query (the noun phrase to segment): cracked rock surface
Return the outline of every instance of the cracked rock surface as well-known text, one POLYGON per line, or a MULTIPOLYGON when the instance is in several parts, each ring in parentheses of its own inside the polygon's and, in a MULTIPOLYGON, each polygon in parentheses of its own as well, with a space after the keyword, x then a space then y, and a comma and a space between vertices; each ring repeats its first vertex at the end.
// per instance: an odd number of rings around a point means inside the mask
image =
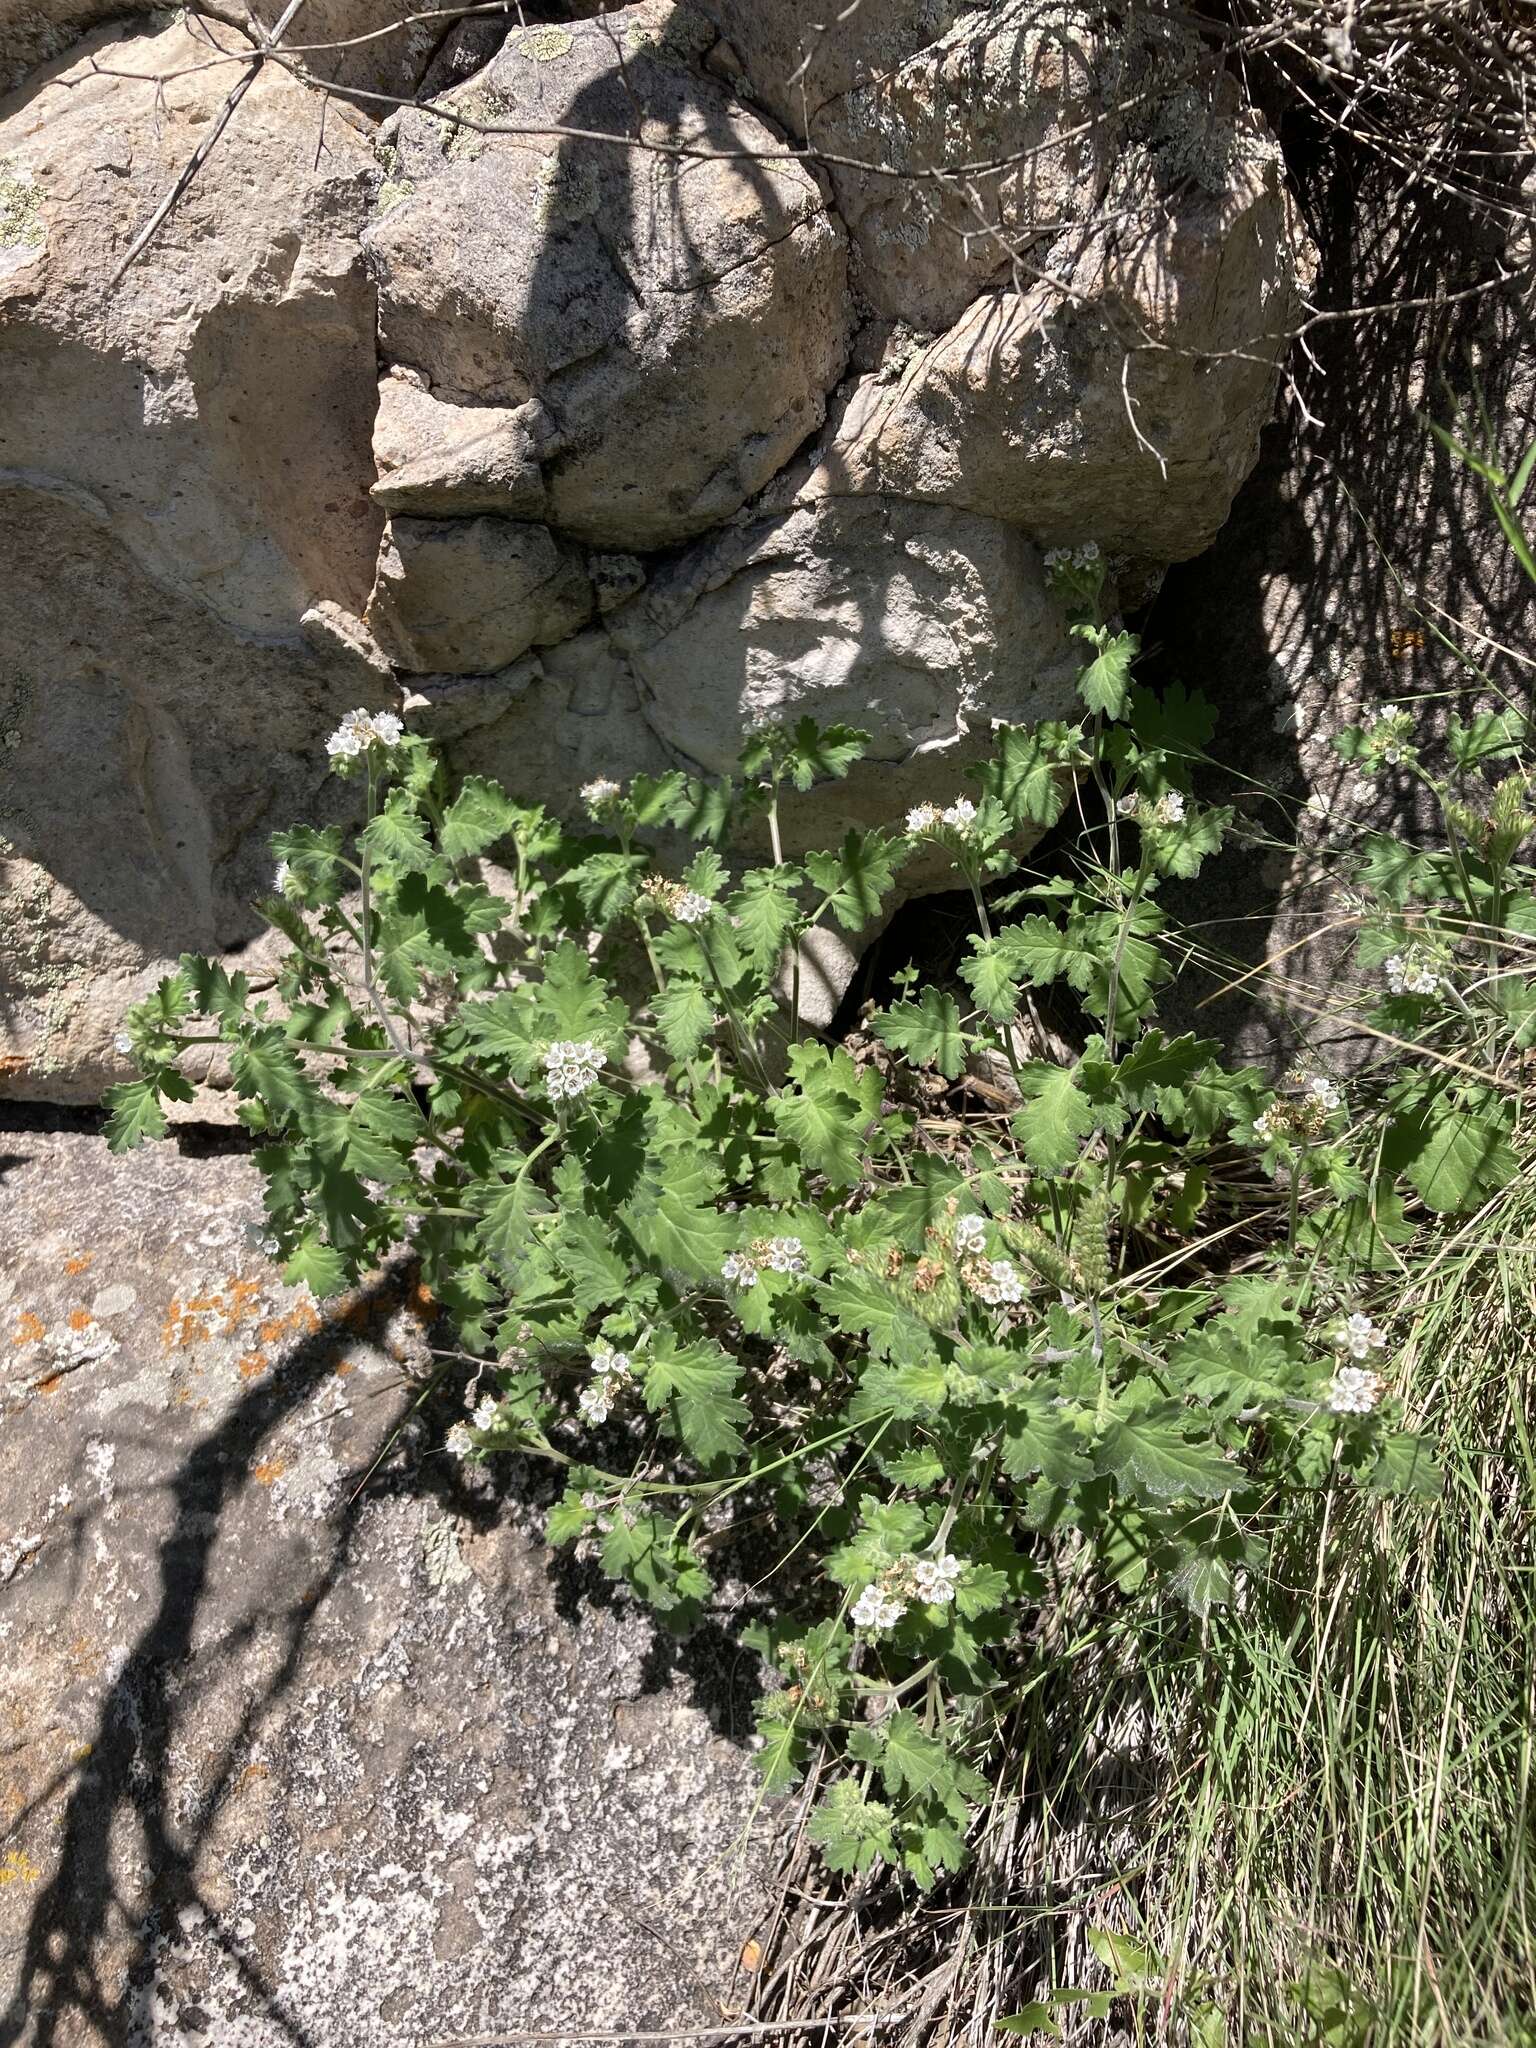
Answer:
POLYGON ((551 1563, 521 1494, 500 1502, 409 1423, 405 1372, 421 1369, 432 1310, 400 1275, 359 1291, 325 1321, 245 1240, 260 1188, 248 1158, 161 1148, 116 1161, 93 1134, 0 1130, 0 1896, 0 2039, 34 2048, 138 2048, 200 2041, 229 2048, 384 2048, 516 2028, 651 2028, 718 2023, 751 2002, 736 1961, 762 1910, 763 1828, 742 1735, 750 1721, 741 1662, 724 1638, 660 1645, 644 1617, 551 1563))

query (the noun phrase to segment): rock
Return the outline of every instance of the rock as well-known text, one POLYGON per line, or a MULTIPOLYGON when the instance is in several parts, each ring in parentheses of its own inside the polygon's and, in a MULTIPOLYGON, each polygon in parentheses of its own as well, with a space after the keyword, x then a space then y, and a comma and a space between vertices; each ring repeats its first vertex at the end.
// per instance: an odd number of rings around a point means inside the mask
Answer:
POLYGON ((261 2048, 378 2048, 517 2029, 650 2029, 716 2024, 750 2004, 751 1981, 735 1974, 742 1941, 763 1927, 766 1851, 742 1725, 744 1661, 723 1629, 663 1645, 639 1611, 542 1547, 539 1474, 471 1474, 441 1452, 445 1414, 411 1420, 431 1312, 403 1276, 363 1288, 325 1317, 244 1241, 261 1206, 249 1160, 159 1149, 114 1160, 97 1137, 11 1127, 0 1241, 0 1630, 0 1791, 8 1818, 0 1888, 0 2035, 84 2048, 199 2040, 261 2048))
POLYGON ((413 672, 478 673, 502 668, 530 649, 564 639, 588 620, 595 609, 595 595, 579 553, 561 542, 544 526, 488 517, 435 521, 396 516, 390 523, 379 558, 378 581, 368 610, 368 625, 400 668, 413 672))
POLYGON ((0 201, 0 218, 11 218, 9 261, 0 259, 0 466, 84 487, 109 508, 116 529, 158 587, 187 596, 243 632, 290 635, 315 596, 362 611, 382 520, 369 499, 375 310, 357 245, 376 171, 353 116, 333 105, 320 132, 318 103, 282 70, 265 68, 202 169, 144 253, 115 285, 115 269, 202 139, 237 73, 209 61, 209 42, 237 56, 250 46, 235 30, 205 22, 195 37, 184 24, 111 42, 110 73, 90 68, 107 43, 95 37, 71 66, 0 116, 0 159, 17 200, 0 201))
POLYGON ((817 143, 832 155, 828 173, 851 247, 853 282, 871 311, 928 332, 948 328, 986 285, 1004 279, 1014 287, 1014 258, 1022 259, 1018 283, 1027 289, 1032 244, 1055 237, 1067 222, 1087 219, 1103 193, 1111 163, 1123 144, 1120 122, 1106 115, 1096 88, 1098 11, 1037 0, 1012 0, 1000 9, 967 13, 941 37, 903 63, 851 88, 823 108, 814 126, 817 143), (849 168, 846 159, 881 165, 877 172, 849 168), (963 169, 980 162, 1006 165, 996 172, 963 169))
POLYGON ((794 138, 826 146, 827 111, 849 94, 876 83, 941 36, 967 11, 967 0, 861 0, 857 8, 806 8, 803 0, 698 0, 698 8, 722 40, 712 57, 743 93, 765 109, 794 138))
POLYGON ((381 378, 373 444, 380 475, 371 496, 387 510, 436 517, 497 513, 514 518, 541 520, 548 510, 540 459, 554 439, 552 423, 536 402, 515 408, 453 405, 433 396, 419 379, 399 372, 381 378))
POLYGON ((743 525, 690 551, 655 575, 644 593, 608 620, 609 638, 625 653, 646 697, 646 718, 660 736, 711 774, 728 772, 753 724, 811 713, 821 723, 841 720, 873 733, 870 755, 846 783, 827 784, 791 806, 791 835, 799 845, 835 843, 850 824, 891 823, 912 802, 955 791, 960 765, 989 748, 991 723, 1061 715, 1071 703, 1078 663, 1061 608, 1046 588, 1040 556, 1025 536, 999 523, 957 511, 879 499, 830 501, 743 525))
POLYGON ((883 368, 859 380, 841 405, 799 495, 805 498, 869 491, 961 506, 1020 527, 1046 546, 1088 541, 1156 565, 1186 559, 1210 543, 1254 457, 1259 430, 1272 409, 1287 328, 1298 306, 1293 231, 1278 151, 1250 129, 1219 195, 1196 191, 1165 203, 1142 184, 1140 227, 1107 226, 1062 237, 1043 266, 1052 275, 1021 296, 1010 288, 980 296, 950 331, 931 343, 899 342, 883 368))
MULTIPOLYGON (((0 959, 0 1093, 88 1098, 121 1071, 109 1045, 123 1012, 184 949, 247 945, 262 927, 249 902, 270 880, 269 831, 324 807, 322 735, 351 704, 392 702, 393 683, 338 626, 364 608, 381 519, 369 499, 374 310, 357 243, 373 175, 370 156, 342 108, 332 109, 319 154, 314 101, 281 71, 264 73, 156 240, 114 288, 111 272, 204 134, 233 74, 204 68, 209 43, 180 26, 86 45, 76 62, 0 117, 0 386, 0 704, 3 955, 0 959)), ((238 53, 245 40, 217 23, 199 31, 238 53)))
MULTIPOLYGON (((281 40, 310 74, 368 93, 410 96, 431 69, 447 78, 490 55, 500 28, 474 21, 444 27, 427 22, 401 22, 406 10, 391 0, 307 0, 281 40)), ((0 27, 0 95, 25 81, 28 73, 63 54, 82 37, 113 19, 164 15, 156 0, 11 0, 0 27)), ((194 10, 197 21, 216 34, 227 24, 256 33, 275 29, 288 0, 224 0, 222 5, 194 10)), ((231 73, 221 90, 234 82, 231 73)))
POLYGON ((0 1095, 86 1101, 129 1071, 110 1048, 126 1007, 144 996, 183 950, 242 951, 241 966, 259 976, 263 954, 249 949, 263 925, 251 902, 271 889, 270 831, 301 818, 320 822, 356 800, 326 773, 318 738, 353 704, 388 705, 395 693, 359 655, 233 633, 193 598, 146 578, 106 506, 76 487, 0 475, 0 822, 0 1095))
MULTIPOLYGON (((389 132, 387 206, 364 237, 379 288, 382 343, 389 363, 415 370, 445 405, 515 411, 534 403, 526 447, 543 469, 545 520, 564 534, 609 548, 656 548, 696 534, 737 511, 816 429, 846 356, 850 324, 843 238, 815 181, 795 163, 659 156, 626 146, 633 127, 666 150, 691 133, 711 151, 773 151, 776 138, 691 62, 709 31, 658 0, 598 20, 518 31, 472 84, 450 96, 453 109, 478 122, 563 123, 625 143, 570 139, 534 149, 525 138, 450 129, 423 110, 402 116, 389 132)), ((507 498, 497 496, 510 456, 504 435, 491 434, 477 462, 455 443, 450 487, 483 507, 523 516, 531 505, 526 468, 515 459, 507 498)))

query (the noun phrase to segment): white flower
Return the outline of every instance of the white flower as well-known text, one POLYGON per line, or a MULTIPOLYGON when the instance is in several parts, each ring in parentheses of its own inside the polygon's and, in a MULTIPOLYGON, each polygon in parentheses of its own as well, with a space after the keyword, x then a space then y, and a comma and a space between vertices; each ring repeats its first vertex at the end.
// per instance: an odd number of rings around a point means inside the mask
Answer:
POLYGON ((1365 1359, 1374 1351, 1384 1350, 1388 1341, 1387 1333, 1375 1324, 1368 1314, 1356 1311, 1346 1318, 1336 1337, 1337 1347, 1347 1350, 1354 1359, 1365 1359))
POLYGON ((606 1378, 593 1381, 582 1390, 578 1397, 578 1408, 585 1419, 594 1425, 604 1423, 610 1414, 613 1388, 606 1378))
POLYGON ((583 803, 595 818, 622 795, 622 784, 610 778, 599 777, 583 786, 580 793, 583 803))
POLYGON ((1319 1075, 1309 1079, 1306 1085, 1306 1093, 1330 1114, 1341 1108, 1343 1099, 1341 1092, 1335 1083, 1328 1077, 1319 1075))
POLYGON ((874 1632, 894 1627, 901 1619, 905 1611, 905 1602, 898 1596, 872 1583, 862 1591, 854 1605, 851 1617, 855 1627, 874 1632))
POLYGON ((680 922, 691 925, 704 921, 713 911, 714 905, 711 899, 697 891, 685 888, 679 894, 673 906, 673 915, 680 922))
POLYGON ((941 821, 941 813, 938 806, 929 801, 910 808, 906 816, 906 829, 909 834, 917 834, 933 830, 941 821))
POLYGON ((1043 557, 1044 567, 1049 572, 1072 568, 1087 569, 1101 559, 1100 549, 1097 543, 1089 542, 1076 547, 1059 547, 1048 550, 1043 557))
POLYGON ((374 714, 361 707, 345 715, 337 729, 325 740, 326 750, 331 759, 355 758, 360 755, 373 743, 392 747, 403 737, 404 727, 397 715, 387 712, 374 714))
POLYGON ((722 1264, 721 1272, 724 1279, 744 1289, 756 1286, 758 1275, 756 1266, 747 1254, 730 1253, 722 1264))
POLYGON ((954 1227, 954 1243, 957 1252, 962 1255, 978 1254, 982 1251, 986 1238, 986 1222, 981 1216, 971 1214, 959 1218, 954 1227))
POLYGON ((1117 800, 1116 807, 1117 814, 1123 817, 1133 818, 1138 814, 1140 801, 1139 797, 1136 793, 1132 792, 1123 795, 1117 800))
POLYGON ((598 1084, 600 1070, 606 1063, 606 1054, 592 1041, 557 1041, 552 1044, 543 1056, 547 1090, 552 1099, 576 1098, 598 1084))
POLYGON ((474 1443, 467 1425, 461 1421, 452 1424, 446 1435, 445 1448, 454 1456, 462 1459, 471 1455, 477 1448, 474 1443))
POLYGON ((942 1553, 936 1555, 916 1557, 912 1562, 911 1570, 918 1597, 928 1604, 946 1605, 953 1601, 957 1584, 963 1567, 960 1559, 950 1554, 942 1553))
POLYGON ((991 1306, 1019 1304, 1023 1298, 1023 1285, 1012 1260, 1004 1258, 985 1262, 985 1277, 976 1283, 976 1291, 984 1303, 991 1306))
POLYGON ((1392 995, 1430 995, 1439 985, 1440 977, 1409 955, 1395 954, 1384 962, 1383 971, 1392 995))
POLYGON ((630 1377, 634 1371, 630 1354, 613 1350, 605 1344, 600 1344, 593 1349, 590 1362, 592 1371, 598 1374, 621 1377, 630 1377))
POLYGON ((1253 1133, 1259 1141, 1266 1144, 1277 1141, 1284 1137, 1283 1116, 1277 1104, 1265 1110, 1253 1122, 1253 1133))
POLYGON ((133 1050, 133 1039, 127 1031, 120 1031, 114 1035, 113 1044, 114 1050, 121 1055, 130 1055, 133 1050))
POLYGON ((274 871, 273 882, 274 890, 279 894, 286 894, 291 876, 290 863, 286 860, 281 860, 274 871))
POLYGON ((783 1236, 770 1239, 767 1251, 767 1262, 773 1271, 784 1274, 799 1274, 805 1271, 804 1249, 802 1241, 797 1236, 783 1236))
POLYGON ((1157 823, 1168 824, 1182 822, 1186 814, 1186 800, 1183 794, 1177 791, 1168 791, 1161 798, 1157 806, 1157 823))
POLYGON ((962 797, 957 799, 942 812, 942 819, 945 824, 957 830, 968 831, 975 823, 977 816, 977 807, 974 802, 967 798, 962 797))
POLYGON ((1340 1366, 1324 1391, 1324 1405, 1337 1414, 1368 1414, 1375 1408, 1383 1390, 1383 1384, 1378 1374, 1357 1366, 1340 1366))
POLYGON ((496 1428, 499 1416, 499 1403, 493 1396, 483 1396, 473 1412, 472 1421, 474 1428, 484 1433, 496 1428))

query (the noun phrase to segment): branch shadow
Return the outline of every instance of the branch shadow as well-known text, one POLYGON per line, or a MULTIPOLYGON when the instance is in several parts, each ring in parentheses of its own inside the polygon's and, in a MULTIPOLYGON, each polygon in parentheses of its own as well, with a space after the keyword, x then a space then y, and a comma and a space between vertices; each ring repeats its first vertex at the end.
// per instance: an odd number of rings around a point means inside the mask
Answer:
MULTIPOLYGON (((328 1530, 328 1556, 284 1608, 260 1616, 280 1637, 282 1649, 275 1676, 246 1707, 189 1819, 177 1827, 170 1811, 170 1750, 189 1703, 175 1679, 192 1650, 208 1584, 211 1553, 223 1515, 247 1480, 263 1439, 298 1409, 333 1367, 335 1331, 329 1324, 288 1351, 185 1456, 168 1481, 175 1521, 157 1549, 158 1595, 153 1612, 101 1702, 88 1759, 65 1800, 57 1872, 39 1893, 29 1919, 15 1986, 0 2015, 0 2048, 51 2048, 75 2040, 82 2021, 107 2042, 127 2039, 142 1996, 159 1916, 200 1899, 198 1853, 233 1786, 235 1767, 253 1727, 295 1681, 310 1621, 343 1568, 363 1497, 356 1484, 328 1530), (122 1854, 114 1839, 125 1825, 136 1830, 144 1861, 155 1874, 151 1910, 146 1916, 121 1895, 113 1874, 122 1854), (109 1986, 99 1956, 114 1919, 139 1926, 120 1990, 109 1986)), ((218 1913, 209 1900, 207 1922, 242 1982, 295 2048, 322 2048, 248 1956, 223 1941, 218 1913)), ((397 1293, 397 1281, 388 1275, 364 1294, 365 1303, 385 1304, 397 1293)))

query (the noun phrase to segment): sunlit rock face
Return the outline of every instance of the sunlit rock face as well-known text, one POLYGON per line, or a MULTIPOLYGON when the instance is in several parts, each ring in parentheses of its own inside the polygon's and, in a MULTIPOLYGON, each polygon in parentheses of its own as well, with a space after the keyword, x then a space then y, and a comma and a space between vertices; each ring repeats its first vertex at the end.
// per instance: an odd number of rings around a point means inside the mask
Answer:
POLYGON ((1297 245, 1272 142, 1224 100, 1190 110, 1164 46, 1105 46, 1095 12, 1064 0, 873 0, 816 32, 788 0, 649 0, 559 23, 393 30, 381 0, 307 0, 302 68, 349 91, 327 100, 289 68, 265 64, 192 182, 126 273, 118 269, 252 62, 253 35, 215 20, 130 15, 103 29, 82 0, 43 0, 0 30, 12 93, 0 106, 0 729, 8 772, 0 792, 0 1091, 86 1100, 113 1076, 116 1019, 180 949, 247 946, 272 828, 345 801, 324 779, 323 738, 345 708, 413 700, 457 761, 560 806, 592 775, 726 767, 753 722, 804 711, 865 726, 874 744, 851 784, 803 798, 788 829, 800 846, 953 790, 996 720, 1058 715, 1071 704, 1072 648, 1041 574, 1044 548, 1094 539, 1136 592, 1208 543, 1253 461, 1297 296, 1297 245))

